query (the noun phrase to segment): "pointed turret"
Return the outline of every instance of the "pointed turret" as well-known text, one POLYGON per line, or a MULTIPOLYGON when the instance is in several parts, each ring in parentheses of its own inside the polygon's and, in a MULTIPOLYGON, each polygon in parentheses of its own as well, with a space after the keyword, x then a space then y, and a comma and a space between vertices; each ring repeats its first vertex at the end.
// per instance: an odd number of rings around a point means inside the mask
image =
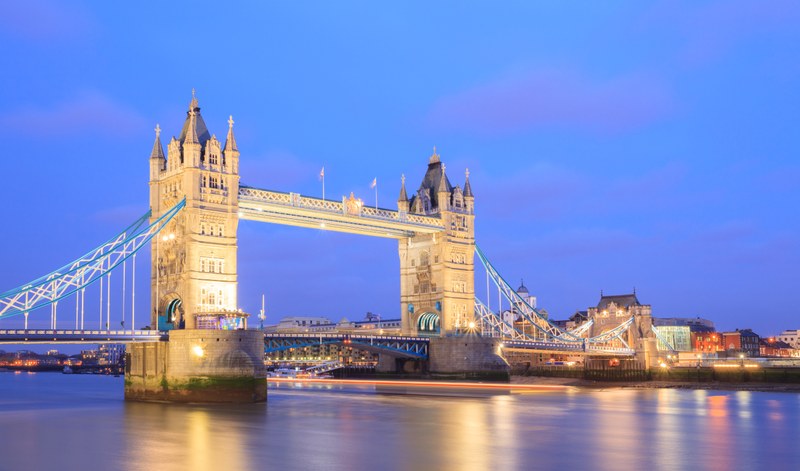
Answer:
POLYGON ((154 130, 155 130, 156 136, 150 158, 153 159, 165 159, 165 157, 160 139, 160 135, 161 131, 160 126, 157 124, 154 130))
POLYGON ((441 163, 441 175, 438 186, 437 191, 437 199, 438 207, 440 211, 444 211, 449 210, 450 204, 451 203, 450 198, 451 195, 449 186, 445 172, 446 171, 446 167, 444 163, 441 163))
POLYGON ((153 181, 158 180, 161 171, 165 169, 166 160, 164 154, 162 145, 160 139, 161 130, 159 125, 157 124, 155 128, 156 137, 150 157, 150 180, 153 181))
MULTIPOLYGON (((199 144, 197 133, 196 126, 196 118, 195 111, 190 108, 188 115, 188 128, 183 140, 183 144, 199 144)), ((193 103, 197 100, 193 98, 193 103)))
POLYGON ((238 151, 236 141, 234 136, 233 127, 234 121, 231 114, 228 121, 229 128, 224 149, 226 151, 234 150, 232 151, 238 151))
POLYGON ((468 168, 465 171, 466 180, 465 178, 464 195, 464 199, 467 212, 474 213, 474 195, 472 191, 469 177, 470 173, 468 168))
POLYGON ((408 212, 410 206, 405 186, 405 176, 401 174, 401 187, 400 194, 398 198, 398 210, 402 212, 408 212))
POLYGON ((234 121, 231 114, 228 121, 229 128, 224 149, 224 156, 223 165, 228 167, 231 172, 235 174, 238 174, 239 153, 233 130, 234 121))

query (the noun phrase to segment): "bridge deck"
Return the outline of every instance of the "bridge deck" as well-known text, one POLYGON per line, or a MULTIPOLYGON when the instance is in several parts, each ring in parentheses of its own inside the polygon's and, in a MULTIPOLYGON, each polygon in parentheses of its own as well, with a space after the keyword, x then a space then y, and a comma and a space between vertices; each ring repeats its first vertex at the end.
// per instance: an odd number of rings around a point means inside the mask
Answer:
POLYGON ((412 236, 416 233, 436 233, 444 230, 441 218, 403 213, 391 210, 366 206, 359 200, 351 200, 335 201, 305 196, 299 194, 278 192, 247 187, 241 187, 239 193, 239 215, 241 219, 367 235, 386 238, 401 239, 412 236))
POLYGON ((123 343, 138 342, 152 342, 166 339, 166 333, 152 330, 116 331, 92 330, 32 329, 26 330, 21 329, 17 330, 0 330, 0 344, 27 344, 31 343, 72 344, 123 343))

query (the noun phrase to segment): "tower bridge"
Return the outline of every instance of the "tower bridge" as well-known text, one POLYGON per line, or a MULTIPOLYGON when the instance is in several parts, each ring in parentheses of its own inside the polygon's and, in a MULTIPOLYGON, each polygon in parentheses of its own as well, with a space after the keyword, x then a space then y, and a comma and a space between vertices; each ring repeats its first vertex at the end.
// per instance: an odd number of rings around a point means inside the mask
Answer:
MULTIPOLYGON (((169 348, 132 345, 134 376, 139 373, 143 384, 171 372, 182 378, 207 375, 225 370, 203 353, 217 348, 215 355, 233 355, 254 376, 263 375, 263 346, 250 351, 232 345, 264 345, 264 334, 247 329, 247 315, 238 308, 238 222, 245 220, 320 229, 398 240, 401 332, 404 344, 376 336, 361 343, 390 355, 428 359, 432 369, 450 373, 505 370, 508 366, 499 354, 503 348, 590 355, 641 355, 645 361, 653 342, 649 310, 635 313, 629 318, 607 318, 596 312, 588 323, 572 331, 561 330, 514 291, 475 243, 475 198, 467 169, 462 186, 452 184, 449 171, 434 147, 418 189, 409 193, 403 176, 395 209, 368 207, 352 194, 335 200, 240 185, 239 164, 240 154, 230 116, 224 143, 209 132, 193 93, 180 133, 168 140, 165 153, 158 125, 149 159, 150 212, 116 237, 76 261, 0 296, 0 320, 24 314, 26 329, 0 331, 0 343, 27 339, 75 341, 94 336, 83 335, 86 288, 100 284, 100 332, 130 341, 168 334, 169 348), (126 295, 135 296, 133 289, 125 295, 128 260, 136 277, 136 252, 148 245, 151 253, 150 281, 150 328, 159 334, 136 334, 133 330, 135 302, 131 299, 131 330, 124 330, 126 295), (475 298, 475 261, 476 257, 486 271, 488 296, 490 283, 498 289, 497 312, 475 298), (122 331, 111 329, 111 272, 122 275, 122 331), (51 326, 46 335, 26 335, 28 314, 36 309, 50 306, 51 326), (58 304, 74 295, 75 323, 69 333, 58 328, 58 304), (501 317, 503 298, 527 326, 521 330, 501 317), (184 350, 199 353, 193 360, 184 350)), ((290 348, 308 341, 301 336, 267 337, 267 348, 290 348)), ((343 335, 333 335, 328 342, 344 342, 343 335)))

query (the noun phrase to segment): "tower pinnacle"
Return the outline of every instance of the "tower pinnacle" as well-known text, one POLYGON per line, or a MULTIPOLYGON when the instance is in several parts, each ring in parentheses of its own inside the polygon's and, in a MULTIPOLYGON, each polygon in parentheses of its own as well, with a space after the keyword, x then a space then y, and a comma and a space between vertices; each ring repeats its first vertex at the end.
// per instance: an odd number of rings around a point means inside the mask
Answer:
POLYGON ((430 158, 429 163, 431 164, 435 163, 440 162, 440 157, 436 152, 436 146, 434 146, 433 149, 433 153, 430 158))
POLYGON ((164 154, 160 139, 161 128, 158 123, 154 130, 155 130, 156 136, 150 158, 153 159, 165 159, 164 154))
POLYGON ((406 202, 408 199, 405 186, 405 176, 403 173, 401 176, 401 187, 400 194, 398 200, 398 202, 406 202))
POLYGON ((228 120, 229 128, 224 149, 227 151, 234 150, 234 151, 238 150, 233 131, 234 121, 231 114, 228 120))
POLYGON ((464 196, 467 197, 474 197, 471 187, 470 181, 469 179, 470 173, 468 167, 465 171, 466 178, 465 182, 464 191, 464 196))

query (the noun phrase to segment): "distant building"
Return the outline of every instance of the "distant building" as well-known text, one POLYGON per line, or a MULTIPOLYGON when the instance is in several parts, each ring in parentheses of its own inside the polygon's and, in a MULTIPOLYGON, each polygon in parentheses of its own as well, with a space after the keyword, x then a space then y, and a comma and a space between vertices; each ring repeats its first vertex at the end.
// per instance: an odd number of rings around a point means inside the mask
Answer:
POLYGON ((723 338, 723 345, 725 349, 729 354, 742 353, 750 357, 757 357, 760 353, 760 337, 750 329, 736 329, 736 331, 730 332, 724 332, 721 334, 723 338))
POLYGON ((669 350, 664 344, 664 340, 668 342, 672 348, 680 352, 688 352, 692 351, 705 352, 707 341, 701 341, 703 344, 703 348, 698 350, 696 346, 697 338, 703 339, 707 338, 705 334, 709 334, 715 331, 713 322, 709 320, 700 318, 674 318, 653 318, 653 324, 659 332, 660 337, 657 342, 659 350, 669 350))
POLYGON ((102 344, 98 346, 97 355, 97 360, 99 365, 116 365, 121 363, 125 353, 125 344, 102 344))
POLYGON ((800 330, 785 330, 779 335, 775 336, 776 340, 779 340, 788 344, 795 349, 800 349, 800 330))
POLYGON ((797 350, 787 343, 772 337, 760 340, 760 356, 765 357, 776 357, 785 358, 797 356, 797 350))
POLYGON ((661 351, 665 351, 673 349, 679 352, 689 352, 693 350, 692 346, 691 331, 689 326, 677 326, 673 325, 661 326, 657 324, 658 319, 653 319, 659 334, 657 338, 657 348, 661 351), (668 342, 669 347, 663 343, 668 342))
POLYGON ((691 333, 691 339, 694 352, 710 354, 725 350, 723 337, 722 334, 715 332, 705 332, 700 331, 691 333))
POLYGON ((601 290, 601 297, 598 303, 595 307, 588 307, 587 312, 588 318, 594 322, 588 336, 593 337, 613 329, 626 322, 633 316, 636 320, 637 326, 645 335, 649 334, 652 323, 651 315, 652 309, 650 305, 641 304, 638 299, 635 290, 632 294, 614 295, 604 295, 601 290))

